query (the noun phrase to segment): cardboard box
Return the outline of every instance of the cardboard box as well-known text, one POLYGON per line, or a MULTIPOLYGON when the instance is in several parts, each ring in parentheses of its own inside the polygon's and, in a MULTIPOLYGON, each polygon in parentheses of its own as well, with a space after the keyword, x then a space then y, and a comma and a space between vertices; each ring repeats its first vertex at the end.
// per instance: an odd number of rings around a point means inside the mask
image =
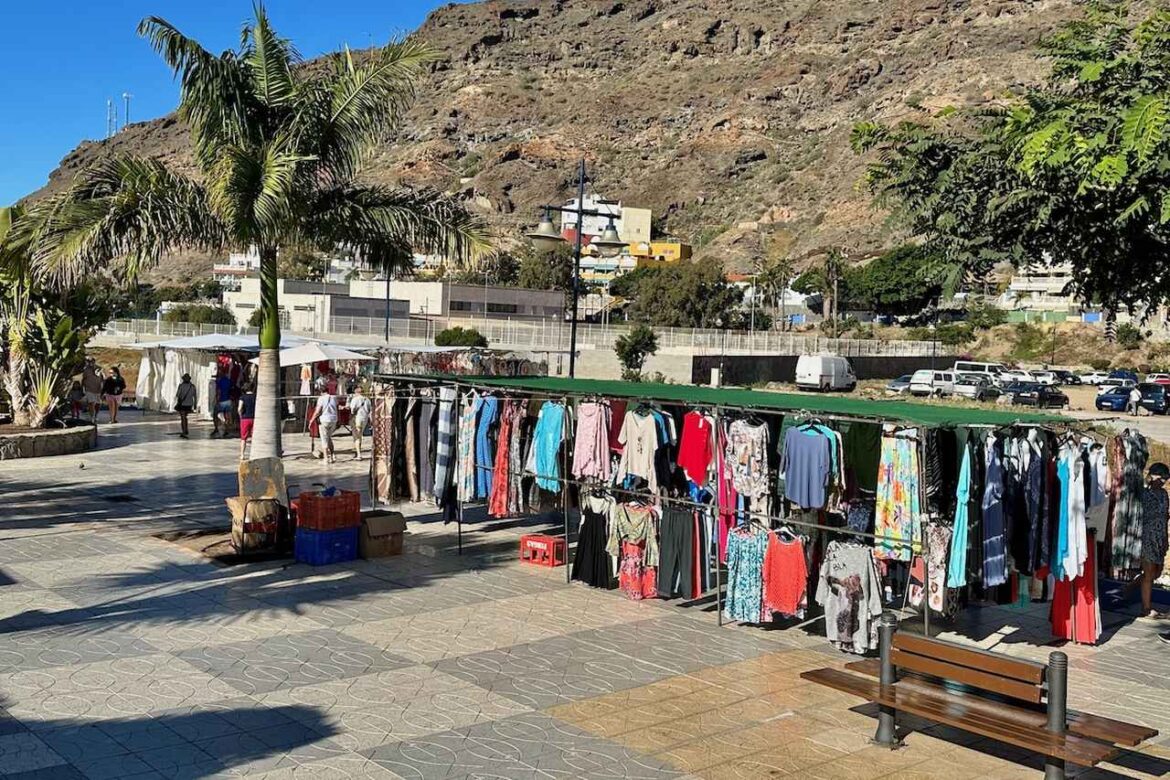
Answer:
POLYGON ((406 519, 401 513, 390 511, 363 512, 359 541, 359 555, 363 559, 400 555, 403 551, 404 535, 406 528, 406 519))

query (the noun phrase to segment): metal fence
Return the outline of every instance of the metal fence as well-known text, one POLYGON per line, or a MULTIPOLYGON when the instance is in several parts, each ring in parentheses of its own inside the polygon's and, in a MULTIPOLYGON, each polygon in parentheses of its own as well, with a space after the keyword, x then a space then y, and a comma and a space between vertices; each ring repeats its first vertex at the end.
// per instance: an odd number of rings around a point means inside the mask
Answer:
MULTIPOLYGON (((771 354, 792 355, 829 353, 847 356, 884 356, 927 357, 942 351, 937 342, 836 339, 810 334, 773 331, 733 331, 681 328, 655 328, 660 350, 678 350, 698 354, 771 354)), ((570 324, 555 320, 522 320, 443 317, 413 318, 391 319, 389 325, 389 341, 399 344, 431 345, 440 331, 453 326, 472 327, 482 333, 493 347, 535 351, 566 351, 570 342, 570 324)), ((106 326, 105 333, 117 337, 129 337, 141 342, 153 339, 213 334, 254 334, 258 329, 244 326, 179 323, 151 320, 116 320, 106 326)), ((290 331, 294 336, 319 337, 366 344, 385 343, 386 319, 358 317, 333 317, 328 332, 290 331)), ((617 339, 632 327, 625 323, 603 325, 579 323, 577 339, 579 348, 612 349, 617 339)))

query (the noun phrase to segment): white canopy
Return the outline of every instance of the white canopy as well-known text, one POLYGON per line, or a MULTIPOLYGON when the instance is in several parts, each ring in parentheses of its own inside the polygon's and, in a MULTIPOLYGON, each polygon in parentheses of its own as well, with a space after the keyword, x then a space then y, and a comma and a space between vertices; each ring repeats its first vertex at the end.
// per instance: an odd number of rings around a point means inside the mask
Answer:
MULTIPOLYGON (((211 334, 205 334, 196 336, 182 337, 156 342, 131 345, 142 349, 159 348, 171 350, 196 350, 212 352, 259 352, 259 344, 257 335, 211 334)), ((302 339, 285 335, 282 339, 286 346, 299 346, 307 343, 302 339)))
MULTIPOLYGON (((309 342, 280 351, 280 363, 281 367, 296 365, 347 360, 356 361, 374 360, 377 358, 355 352, 340 346, 317 342, 309 342)), ((251 362, 256 363, 260 360, 254 357, 251 362)))

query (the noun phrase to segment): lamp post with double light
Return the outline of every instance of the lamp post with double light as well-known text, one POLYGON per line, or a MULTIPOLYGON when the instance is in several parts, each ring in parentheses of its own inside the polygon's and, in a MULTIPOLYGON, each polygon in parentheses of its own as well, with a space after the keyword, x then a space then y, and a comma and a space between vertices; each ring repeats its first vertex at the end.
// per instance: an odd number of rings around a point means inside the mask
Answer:
POLYGON ((608 217, 608 225, 599 237, 592 242, 602 256, 611 257, 617 256, 626 245, 621 239, 615 226, 613 214, 584 208, 586 177, 585 159, 581 159, 578 166, 577 197, 575 207, 543 206, 543 218, 536 229, 525 234, 539 251, 552 252, 566 240, 553 224, 551 215, 553 211, 575 215, 576 221, 573 261, 570 332, 569 376, 574 378, 577 347, 577 312, 580 289, 580 269, 583 235, 583 217, 608 217))

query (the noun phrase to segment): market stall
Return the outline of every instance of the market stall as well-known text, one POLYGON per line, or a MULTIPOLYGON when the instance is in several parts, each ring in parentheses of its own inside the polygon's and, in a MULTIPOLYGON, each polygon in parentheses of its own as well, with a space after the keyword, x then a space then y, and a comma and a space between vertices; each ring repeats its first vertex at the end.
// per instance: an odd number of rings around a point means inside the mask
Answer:
POLYGON ((1052 601, 1053 635, 1093 643, 1102 635, 1095 597, 1098 566, 1127 571, 1137 567, 1129 476, 1145 468, 1144 440, 1134 431, 1113 439, 1074 430, 1074 421, 1051 415, 737 389, 570 379, 382 375, 375 410, 371 494, 379 501, 432 500, 461 525, 463 506, 481 502, 491 517, 513 517, 560 507, 565 548, 577 537, 566 576, 596 587, 619 587, 630 598, 698 599, 714 595, 720 620, 777 626, 823 611, 828 639, 845 651, 866 652, 874 647, 876 618, 884 606, 906 602, 929 614, 951 614, 971 602, 1012 603, 1036 593, 1052 601))

